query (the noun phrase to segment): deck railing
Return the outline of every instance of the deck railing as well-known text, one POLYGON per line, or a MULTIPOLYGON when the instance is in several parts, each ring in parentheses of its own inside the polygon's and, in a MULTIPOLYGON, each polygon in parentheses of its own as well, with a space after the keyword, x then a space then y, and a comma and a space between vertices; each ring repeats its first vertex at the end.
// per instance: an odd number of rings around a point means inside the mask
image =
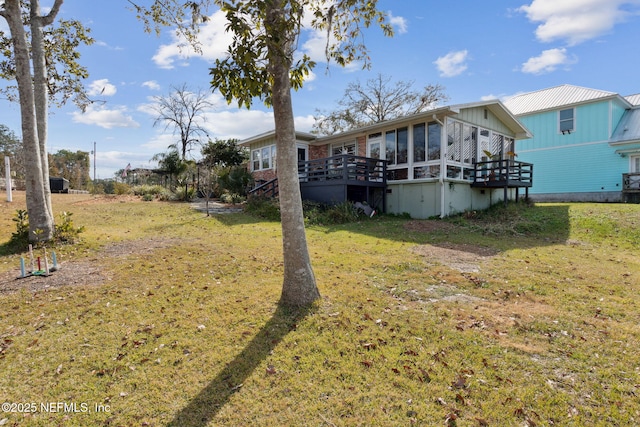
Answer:
POLYGON ((250 196, 258 196, 271 198, 277 196, 279 191, 278 182, 277 178, 272 179, 272 180, 262 183, 249 191, 248 194, 250 196))
POLYGON ((518 187, 531 187, 533 179, 533 164, 509 159, 498 160, 477 162, 473 173, 473 185, 479 185, 511 186, 518 187))
POLYGON ((623 192, 627 193, 631 193, 640 192, 640 173, 625 173, 621 176, 623 176, 623 192))
POLYGON ((301 183, 335 180, 367 182, 373 182, 386 183, 386 161, 378 159, 344 154, 325 158, 299 162, 299 178, 301 183))

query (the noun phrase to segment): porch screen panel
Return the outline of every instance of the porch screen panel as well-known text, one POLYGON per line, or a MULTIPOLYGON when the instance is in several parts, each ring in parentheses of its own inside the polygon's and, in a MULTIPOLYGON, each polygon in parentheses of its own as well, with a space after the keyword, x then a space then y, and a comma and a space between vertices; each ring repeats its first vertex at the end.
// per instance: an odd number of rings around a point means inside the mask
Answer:
POLYGON ((492 155, 493 156, 499 159, 503 159, 503 135, 497 134, 498 133, 493 133, 491 142, 491 146, 490 151, 492 155))
POLYGON ((426 145, 425 124, 421 123, 413 126, 413 162, 422 162, 426 160, 426 145))
POLYGON ((446 159, 452 161, 457 162, 461 162, 462 140, 462 123, 456 122, 451 122, 448 124, 447 135, 448 146, 447 148, 446 159))
POLYGON ((394 130, 392 131, 387 131, 385 135, 385 142, 386 154, 385 158, 390 166, 396 164, 396 131, 394 130))
POLYGON ((441 126, 437 123, 433 122, 428 124, 428 160, 440 160, 441 142, 441 126))
POLYGON ((473 127, 469 125, 463 125, 463 134, 462 157, 462 162, 468 164, 472 164, 476 157, 477 149, 477 128, 473 127))
POLYGON ((505 137, 504 140, 504 146, 505 158, 509 159, 514 160, 515 156, 515 149, 514 140, 513 138, 505 137))

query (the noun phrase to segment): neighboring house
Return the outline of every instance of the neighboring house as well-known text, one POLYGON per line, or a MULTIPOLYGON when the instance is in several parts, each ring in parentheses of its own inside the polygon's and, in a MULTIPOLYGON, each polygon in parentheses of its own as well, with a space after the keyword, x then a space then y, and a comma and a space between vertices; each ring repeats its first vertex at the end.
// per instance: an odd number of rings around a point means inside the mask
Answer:
POLYGON ((613 92, 597 90, 569 85, 563 85, 516 96, 505 102, 506 107, 534 134, 531 138, 519 142, 517 152, 519 160, 535 164, 536 180, 530 191, 532 199, 540 201, 587 201, 612 202, 637 200, 640 193, 640 95, 623 97, 613 92))
MULTIPOLYGON (((530 133, 500 101, 483 102, 443 107, 329 136, 319 137, 308 133, 296 132, 302 198, 335 204, 344 201, 365 202, 381 211, 397 214, 407 213, 414 218, 442 217, 468 210, 484 209, 497 202, 518 197, 519 188, 529 189, 532 179, 532 165, 517 161, 513 157, 516 140, 532 137, 530 133)), ((257 183, 256 192, 277 193, 275 135, 273 131, 246 139, 239 144, 250 148, 251 154, 249 167, 257 183)))

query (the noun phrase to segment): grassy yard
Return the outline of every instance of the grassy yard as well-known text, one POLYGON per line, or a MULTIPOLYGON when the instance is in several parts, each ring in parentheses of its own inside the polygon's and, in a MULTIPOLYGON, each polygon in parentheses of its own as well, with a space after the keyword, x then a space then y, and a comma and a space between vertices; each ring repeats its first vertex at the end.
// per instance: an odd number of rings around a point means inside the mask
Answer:
MULTIPOLYGON (((445 221, 415 221, 389 216, 346 225, 308 228, 308 241, 322 300, 308 311, 294 313, 278 308, 282 271, 280 224, 241 214, 207 217, 183 204, 75 195, 54 195, 54 210, 72 212, 75 224, 87 227, 78 245, 54 247, 62 268, 50 277, 18 279, 20 253, 12 253, 5 243, 0 249, 0 401, 14 403, 0 411, 1 426, 420 426, 627 426, 640 424, 640 205, 613 204, 545 204, 497 209, 488 215, 472 214, 445 221)), ((0 203, 0 244, 7 242, 15 228, 11 219, 16 209, 24 208, 24 195, 16 194, 13 203, 0 203)))

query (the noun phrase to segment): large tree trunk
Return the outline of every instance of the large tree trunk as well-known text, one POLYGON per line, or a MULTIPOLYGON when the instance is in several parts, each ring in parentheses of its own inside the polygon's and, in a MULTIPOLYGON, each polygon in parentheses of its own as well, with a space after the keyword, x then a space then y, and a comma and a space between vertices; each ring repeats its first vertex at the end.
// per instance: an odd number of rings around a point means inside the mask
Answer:
POLYGON ((16 78, 18 89, 21 115, 23 144, 25 153, 25 169, 26 201, 29 218, 29 237, 30 241, 43 240, 50 240, 53 236, 53 221, 48 209, 44 189, 42 165, 39 140, 37 135, 34 91, 30 67, 29 49, 23 25, 19 0, 5 0, 6 17, 12 36, 16 69, 16 78))
MULTIPOLYGON (((283 240, 284 274, 280 304, 293 306, 308 306, 320 297, 311 264, 307 244, 298 174, 298 166, 294 120, 291 96, 291 85, 289 73, 291 62, 288 55, 289 47, 281 45, 276 48, 270 48, 269 69, 273 79, 272 90, 272 100, 275 124, 277 159, 277 171, 283 240)), ((274 19, 283 19, 284 13, 280 6, 272 6, 272 9, 267 11, 267 15, 274 19)))
MULTIPOLYGON (((48 153, 46 147, 47 142, 48 120, 48 90, 43 28, 47 24, 46 19, 54 19, 48 17, 44 18, 40 16, 40 0, 31 0, 30 9, 30 22, 32 45, 32 51, 34 78, 34 93, 37 131, 39 144, 43 178, 43 188, 45 201, 49 215, 53 220, 54 217, 51 200, 51 194, 49 178, 49 170, 48 153)), ((61 4, 62 0, 55 3, 61 4)))

